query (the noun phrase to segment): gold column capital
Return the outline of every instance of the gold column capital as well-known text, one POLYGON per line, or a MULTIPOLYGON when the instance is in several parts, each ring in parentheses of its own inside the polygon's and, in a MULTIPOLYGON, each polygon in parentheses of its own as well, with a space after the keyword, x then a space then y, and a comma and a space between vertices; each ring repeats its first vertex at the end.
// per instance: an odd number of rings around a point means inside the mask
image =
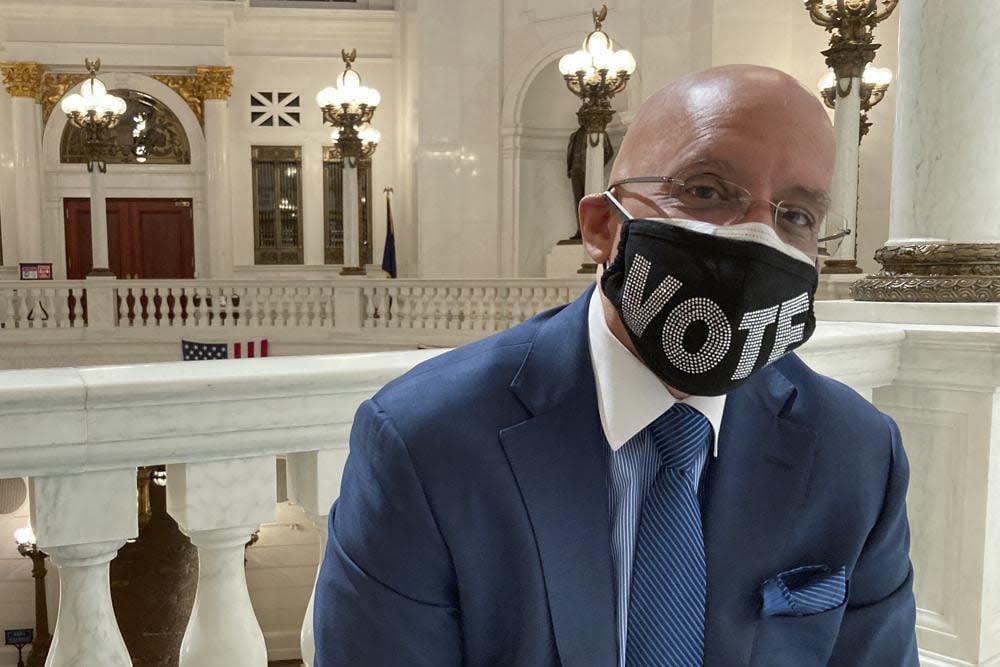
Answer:
POLYGON ((231 95, 233 67, 227 66, 196 66, 196 75, 200 95, 203 100, 228 100, 231 95))
POLYGON ((5 87, 12 97, 28 97, 39 101, 42 91, 45 71, 43 66, 36 62, 7 62, 0 64, 0 69, 3 73, 5 87))

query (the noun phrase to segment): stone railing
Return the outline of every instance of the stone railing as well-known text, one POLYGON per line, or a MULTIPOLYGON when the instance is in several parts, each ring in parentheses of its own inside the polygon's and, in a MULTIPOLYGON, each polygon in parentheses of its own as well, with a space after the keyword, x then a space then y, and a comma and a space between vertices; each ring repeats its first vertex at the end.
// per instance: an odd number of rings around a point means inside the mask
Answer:
MULTIPOLYGON (((289 497, 301 506, 323 536, 331 504, 339 492, 351 421, 358 404, 390 379, 439 350, 102 367, 0 371, 0 477, 30 476, 31 519, 38 543, 60 572, 59 613, 49 667, 129 664, 111 603, 107 566, 125 541, 137 536, 136 469, 140 466, 167 464, 167 509, 200 552, 198 603, 189 620, 181 654, 183 667, 212 664, 265 665, 266 653, 259 624, 249 603, 241 554, 249 535, 275 514, 275 457, 285 455, 289 497)), ((813 338, 798 353, 812 368, 852 386, 899 422, 912 468, 908 499, 922 665, 992 665, 1000 654, 1000 614, 1000 539, 1000 503, 996 503, 1000 391, 1000 331, 997 327, 821 322, 813 338)), ((311 619, 306 611, 301 652, 307 663, 312 660, 311 619)), ((404 298, 407 294, 383 292, 382 298, 404 298)))
POLYGON ((531 279, 497 279, 477 281, 360 279, 310 280, 275 280, 265 279, 166 281, 95 279, 38 283, 0 281, 0 369, 131 363, 179 359, 182 339, 218 343, 267 338, 271 356, 456 346, 507 328, 543 310, 573 300, 593 278, 583 277, 573 280, 531 279))
POLYGON ((134 281, 99 280, 43 282, 0 282, 0 328, 15 329, 91 327, 216 329, 223 328, 297 328, 342 330, 371 329, 395 329, 485 332, 499 331, 524 320, 537 312, 572 300, 590 281, 586 278, 575 280, 530 279, 458 280, 404 280, 370 279, 325 281, 196 280, 174 281, 134 281), (88 294, 93 304, 87 307, 88 294))
MULTIPOLYGON (((200 563, 197 598, 181 649, 181 665, 265 665, 266 653, 261 630, 249 601, 243 565, 243 546, 261 523, 273 520, 275 509, 275 456, 286 455, 288 492, 324 536, 330 506, 338 494, 351 421, 358 405, 387 381, 441 350, 101 367, 0 371, 0 477, 29 476, 32 525, 38 543, 59 570, 61 586, 58 617, 48 667, 99 665, 112 667, 130 664, 111 603, 107 568, 124 542, 137 536, 136 469, 141 466, 167 464, 167 509, 198 550, 200 563)), ((814 366, 835 374, 870 396, 873 387, 887 384, 895 377, 903 333, 891 327, 834 324, 825 326, 809 344, 807 358, 814 366), (844 359, 844 349, 859 349, 844 359)), ((311 617, 308 611, 303 626, 303 656, 309 664, 312 650, 311 617)), ((410 295, 400 292, 384 294, 405 300, 410 295)), ((436 300, 448 295, 435 292, 426 298, 436 300)))

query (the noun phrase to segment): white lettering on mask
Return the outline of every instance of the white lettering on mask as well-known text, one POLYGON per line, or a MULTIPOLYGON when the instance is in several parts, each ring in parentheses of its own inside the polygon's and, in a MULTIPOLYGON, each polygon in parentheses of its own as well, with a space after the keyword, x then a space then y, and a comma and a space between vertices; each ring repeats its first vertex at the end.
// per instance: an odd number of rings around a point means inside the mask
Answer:
MULTIPOLYGON (((723 310, 712 300, 701 296, 685 300, 672 309, 665 321, 661 334, 662 347, 667 359, 681 371, 698 375, 712 370, 728 354, 732 341, 732 327, 723 310), (683 347, 683 338, 689 326, 696 321, 704 322, 708 328, 708 334, 700 350, 692 354, 683 347)), ((767 363, 771 363, 785 354, 790 346, 804 339, 804 323, 790 324, 793 316, 809 311, 809 292, 803 293, 778 305, 744 313, 738 328, 748 332, 741 353, 740 361, 731 379, 736 380, 749 376, 759 358, 766 329, 777 321, 775 337, 767 363)), ((623 321, 640 338, 650 323, 663 309, 684 283, 668 274, 643 302, 643 298, 651 264, 646 258, 636 254, 630 266, 623 289, 622 304, 623 321)))
POLYGON ((809 293, 803 293, 782 303, 778 319, 774 345, 767 363, 771 363, 786 353, 788 346, 803 341, 804 329, 804 322, 791 326, 791 318, 795 315, 809 311, 809 293))
POLYGON ((759 355, 765 329, 776 321, 779 309, 779 304, 768 308, 745 313, 738 329, 748 331, 747 338, 744 344, 739 364, 731 379, 735 380, 745 378, 751 373, 759 355))
POLYGON ((651 263, 640 255, 635 255, 629 269, 623 289, 622 300, 622 311, 625 322, 636 335, 641 337, 651 320, 662 310, 665 305, 682 285, 680 281, 669 275, 653 290, 644 304, 642 300, 645 289, 651 263))
POLYGON ((699 374, 713 369, 724 357, 730 348, 731 340, 731 325, 721 308, 712 300, 700 297, 684 300, 672 310, 665 321, 662 332, 662 343, 664 352, 668 360, 680 370, 688 373, 699 374), (683 344, 683 338, 689 326, 696 321, 703 321, 708 326, 708 334, 700 349, 693 353, 687 351, 683 344))

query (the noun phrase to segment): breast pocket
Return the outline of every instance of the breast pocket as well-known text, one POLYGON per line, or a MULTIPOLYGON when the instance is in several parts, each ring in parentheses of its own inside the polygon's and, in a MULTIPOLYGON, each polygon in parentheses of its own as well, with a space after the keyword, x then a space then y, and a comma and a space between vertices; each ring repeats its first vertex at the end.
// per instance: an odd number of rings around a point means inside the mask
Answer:
POLYGON ((751 667, 818 667, 827 665, 837 637, 846 606, 845 602, 838 607, 816 614, 805 616, 772 616, 758 620, 750 663, 751 667))

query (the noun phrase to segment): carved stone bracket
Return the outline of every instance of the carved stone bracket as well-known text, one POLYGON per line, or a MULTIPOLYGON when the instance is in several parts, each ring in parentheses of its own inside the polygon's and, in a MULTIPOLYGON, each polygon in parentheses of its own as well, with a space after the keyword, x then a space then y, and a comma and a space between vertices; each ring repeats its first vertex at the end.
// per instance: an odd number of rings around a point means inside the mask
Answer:
POLYGON ((869 301, 949 302, 1000 302, 1000 243, 924 243, 887 246, 876 251, 875 257, 884 267, 879 273, 854 283, 851 296, 856 300, 869 301))
POLYGON ((41 96, 44 67, 38 62, 9 62, 0 64, 4 79, 4 84, 9 94, 13 97, 27 97, 38 100, 41 96))

